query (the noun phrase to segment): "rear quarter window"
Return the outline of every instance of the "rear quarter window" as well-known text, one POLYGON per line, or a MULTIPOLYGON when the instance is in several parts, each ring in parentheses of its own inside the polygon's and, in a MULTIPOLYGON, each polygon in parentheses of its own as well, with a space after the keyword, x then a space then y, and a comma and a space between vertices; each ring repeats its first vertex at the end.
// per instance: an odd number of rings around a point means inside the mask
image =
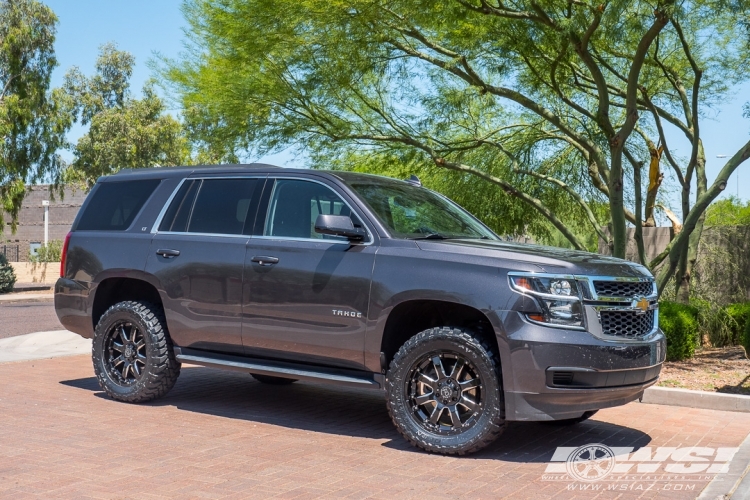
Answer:
POLYGON ((83 213, 76 229, 80 231, 99 230, 122 231, 128 229, 143 206, 162 180, 159 179, 140 180, 100 183, 94 192, 83 213))

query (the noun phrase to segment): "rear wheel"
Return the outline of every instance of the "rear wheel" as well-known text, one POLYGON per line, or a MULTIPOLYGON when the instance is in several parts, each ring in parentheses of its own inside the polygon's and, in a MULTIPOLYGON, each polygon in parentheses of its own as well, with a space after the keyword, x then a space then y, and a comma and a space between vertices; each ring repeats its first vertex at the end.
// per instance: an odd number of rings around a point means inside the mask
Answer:
POLYGON ((470 331, 457 328, 440 327, 426 330, 413 337, 400 348, 390 365, 386 379, 388 409, 394 423, 401 434, 414 445, 428 451, 446 454, 464 454, 478 451, 494 441, 504 431, 503 400, 497 358, 492 349, 470 331))
POLYGON ((145 302, 127 301, 113 305, 105 312, 97 325, 92 345, 92 358, 95 372, 100 386, 111 398, 124 402, 137 403, 153 400, 166 394, 174 385, 180 373, 180 364, 175 358, 172 343, 167 331, 163 312, 160 307, 145 302))
POLYGON ((296 379, 292 379, 280 377, 264 375, 256 374, 251 374, 253 378, 262 383, 272 385, 289 385, 297 381, 296 379))

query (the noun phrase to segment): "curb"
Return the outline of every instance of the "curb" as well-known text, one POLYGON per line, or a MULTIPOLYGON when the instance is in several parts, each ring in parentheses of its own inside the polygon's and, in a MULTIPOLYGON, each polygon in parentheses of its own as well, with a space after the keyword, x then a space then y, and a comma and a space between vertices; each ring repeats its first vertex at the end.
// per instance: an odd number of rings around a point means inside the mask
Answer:
POLYGON ((750 396, 674 388, 656 387, 650 387, 645 390, 641 399, 641 403, 652 404, 656 404, 726 411, 745 412, 750 414, 750 396))
POLYGON ((703 490, 696 500, 728 500, 732 498, 741 499, 746 499, 750 497, 750 454, 750 434, 740 446, 738 451, 733 458, 730 464, 728 473, 717 475, 703 490))
POLYGON ((0 295, 0 305, 4 304, 24 302, 51 302, 55 299, 53 294, 23 294, 11 293, 4 295, 0 295))
POLYGON ((16 283, 12 291, 16 293, 21 292, 29 292, 33 291, 42 292, 52 292, 54 289, 54 285, 46 284, 20 284, 16 283))

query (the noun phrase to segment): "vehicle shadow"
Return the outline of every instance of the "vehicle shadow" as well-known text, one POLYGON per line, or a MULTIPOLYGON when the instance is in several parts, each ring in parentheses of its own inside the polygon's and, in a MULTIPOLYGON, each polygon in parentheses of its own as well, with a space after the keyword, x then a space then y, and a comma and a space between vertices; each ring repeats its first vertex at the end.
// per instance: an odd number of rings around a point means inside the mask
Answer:
MULTIPOLYGON (((245 374, 185 365, 174 389, 165 398, 146 404, 152 406, 173 406, 182 410, 309 431, 386 441, 382 445, 393 449, 421 453, 402 438, 395 429, 388 415, 383 394, 379 391, 360 390, 323 384, 301 383, 285 386, 277 386, 262 384, 245 374)), ((652 437, 638 430, 598 420, 592 420, 572 426, 563 426, 540 423, 512 422, 497 441, 481 452, 471 455, 469 459, 496 459, 515 462, 548 462, 558 446, 575 447, 590 443, 639 448, 648 444, 652 437)), ((95 396, 109 399, 99 386, 95 377, 61 381, 63 385, 92 392, 95 396)))

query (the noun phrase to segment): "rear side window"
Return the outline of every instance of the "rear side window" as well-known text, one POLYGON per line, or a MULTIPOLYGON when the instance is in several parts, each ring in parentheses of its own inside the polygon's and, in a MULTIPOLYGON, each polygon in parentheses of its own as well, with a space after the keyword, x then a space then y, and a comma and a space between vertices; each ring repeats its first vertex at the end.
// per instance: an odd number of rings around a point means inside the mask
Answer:
POLYGON ((253 213, 262 185, 257 178, 238 179, 226 179, 189 180, 185 182, 173 199, 159 227, 159 231, 219 234, 243 234, 246 220, 249 214, 253 213))
POLYGON ((164 216, 160 225, 159 231, 166 232, 185 232, 187 229, 188 220, 193 207, 198 188, 201 184, 201 180, 187 180, 181 187, 164 216))
POLYGON ((158 179, 148 179, 146 180, 138 180, 100 183, 93 194, 76 228, 81 231, 96 230, 110 230, 115 231, 128 229, 143 206, 162 180, 158 179))

